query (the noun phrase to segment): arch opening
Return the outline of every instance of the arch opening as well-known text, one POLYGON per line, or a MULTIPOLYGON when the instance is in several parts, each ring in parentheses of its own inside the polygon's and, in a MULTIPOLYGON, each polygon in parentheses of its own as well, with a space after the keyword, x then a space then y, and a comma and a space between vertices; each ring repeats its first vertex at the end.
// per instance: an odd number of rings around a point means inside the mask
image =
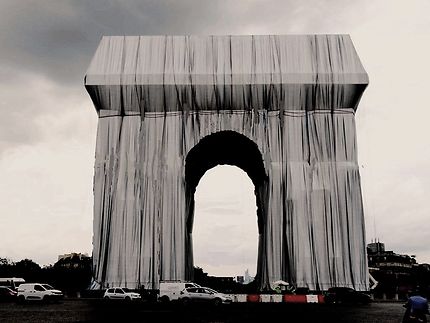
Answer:
POLYGON ((185 245, 186 269, 185 273, 186 279, 193 280, 193 267, 194 263, 193 256, 192 234, 193 228, 195 204, 194 196, 198 184, 205 173, 210 169, 218 165, 227 165, 236 166, 243 170, 249 177, 254 185, 254 192, 256 199, 256 207, 258 234, 258 245, 257 268, 255 280, 256 285, 260 286, 263 276, 267 275, 267 271, 264 267, 265 263, 264 258, 264 230, 265 216, 266 212, 264 203, 267 199, 267 177, 262 156, 258 147, 254 142, 245 136, 233 131, 222 131, 207 136, 200 140, 187 154, 185 168, 186 202, 186 238, 185 245))
MULTIPOLYGON (((250 277, 255 277, 257 265, 258 235, 256 212, 256 201, 254 191, 254 185, 245 172, 236 166, 226 165, 218 165, 206 172, 201 179, 196 189, 195 196, 195 205, 193 227, 193 253, 194 267, 201 268, 197 274, 207 273, 209 276, 224 277, 246 276, 245 283, 250 283, 250 277)), ((195 275, 195 279, 205 276, 195 275)))

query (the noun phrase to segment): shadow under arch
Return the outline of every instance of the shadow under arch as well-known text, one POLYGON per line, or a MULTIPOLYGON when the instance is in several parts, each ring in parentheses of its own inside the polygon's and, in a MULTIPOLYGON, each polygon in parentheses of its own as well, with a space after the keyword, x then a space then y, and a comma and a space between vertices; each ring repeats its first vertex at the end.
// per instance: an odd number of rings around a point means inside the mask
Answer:
POLYGON ((268 185, 267 176, 264 165, 262 155, 256 143, 247 137, 234 131, 221 131, 209 135, 201 139, 188 153, 186 157, 185 172, 186 200, 186 230, 185 253, 186 269, 185 273, 186 279, 193 280, 193 258, 192 235, 194 212, 194 196, 198 183, 206 171, 218 165, 228 165, 237 166, 247 173, 254 185, 256 198, 258 231, 259 235, 258 244, 257 270, 255 282, 259 289, 265 289, 267 281, 267 264, 266 259, 264 229, 266 220, 267 208, 266 204, 268 191, 268 185))

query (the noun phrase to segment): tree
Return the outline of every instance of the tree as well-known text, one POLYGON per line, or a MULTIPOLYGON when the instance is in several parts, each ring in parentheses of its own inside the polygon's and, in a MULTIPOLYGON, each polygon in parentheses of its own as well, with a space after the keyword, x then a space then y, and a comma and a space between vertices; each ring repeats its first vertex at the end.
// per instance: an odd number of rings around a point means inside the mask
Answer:
POLYGON ((0 257, 0 266, 6 266, 11 265, 14 263, 8 258, 4 258, 0 257))
POLYGON ((87 289, 91 283, 92 271, 92 258, 87 256, 83 256, 78 254, 72 254, 72 256, 70 257, 63 258, 57 261, 51 269, 52 271, 51 277, 55 277, 55 285, 59 288, 68 293, 73 294, 87 289))
POLYGON ((10 277, 14 276, 12 275, 14 270, 14 264, 10 259, 6 258, 1 258, 0 256, 0 276, 5 277, 10 277))
POLYGON ((41 276, 41 267, 36 263, 30 259, 23 259, 23 260, 16 262, 14 268, 14 272, 16 277, 20 277, 24 278, 27 282, 38 282, 41 276))

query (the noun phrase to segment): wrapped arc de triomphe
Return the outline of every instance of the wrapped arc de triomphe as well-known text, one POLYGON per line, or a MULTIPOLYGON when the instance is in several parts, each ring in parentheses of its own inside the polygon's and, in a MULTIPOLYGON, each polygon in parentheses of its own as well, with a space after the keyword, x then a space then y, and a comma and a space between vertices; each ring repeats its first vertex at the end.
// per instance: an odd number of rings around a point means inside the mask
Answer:
POLYGON ((193 274, 192 234, 194 210, 194 193, 200 179, 207 170, 219 164, 235 165, 244 170, 255 185, 259 238, 256 280, 261 289, 267 288, 271 282, 282 279, 298 287, 325 290, 332 286, 348 286, 360 290, 368 290, 368 272, 366 256, 364 220, 356 144, 355 113, 362 94, 368 83, 368 78, 348 35, 289 35, 285 36, 129 36, 103 37, 87 72, 84 82, 99 116, 95 162, 94 189, 93 265, 95 285, 157 288, 160 280, 190 280, 193 274))

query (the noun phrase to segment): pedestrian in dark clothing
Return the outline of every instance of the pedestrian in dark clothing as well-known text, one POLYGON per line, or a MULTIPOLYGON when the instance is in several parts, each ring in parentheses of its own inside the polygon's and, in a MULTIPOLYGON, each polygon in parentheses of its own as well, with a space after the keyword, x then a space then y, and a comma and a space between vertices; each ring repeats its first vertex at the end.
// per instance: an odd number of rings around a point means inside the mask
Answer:
POLYGON ((429 314, 429 308, 427 299, 419 295, 414 295, 409 298, 407 302, 404 306, 406 309, 403 319, 402 323, 413 323, 418 322, 423 323, 427 322, 426 314, 429 314))

